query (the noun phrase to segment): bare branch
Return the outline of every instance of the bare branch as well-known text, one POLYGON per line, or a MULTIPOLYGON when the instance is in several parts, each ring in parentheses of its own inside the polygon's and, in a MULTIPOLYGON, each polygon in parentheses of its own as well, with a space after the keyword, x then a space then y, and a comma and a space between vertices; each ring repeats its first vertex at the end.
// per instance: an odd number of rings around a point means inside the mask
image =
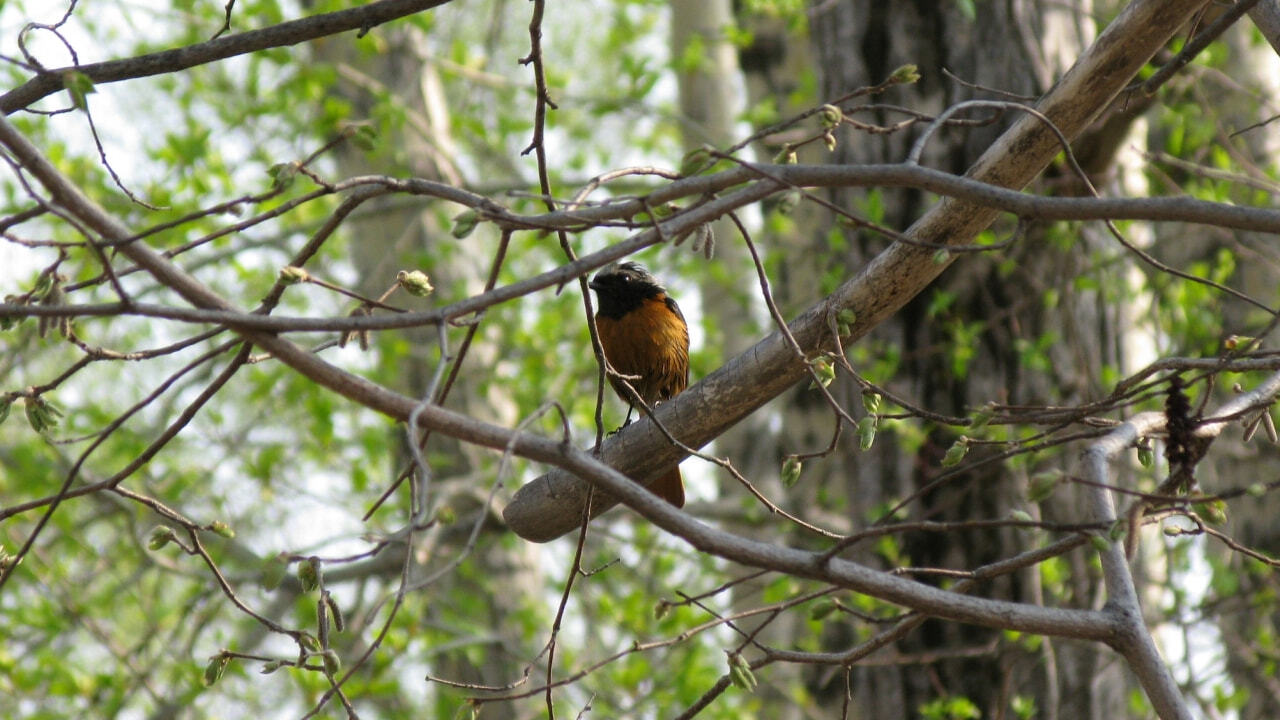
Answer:
POLYGON ((445 4, 450 0, 380 0, 364 6, 282 23, 265 28, 211 40, 203 43, 149 54, 133 58, 42 71, 24 84, 0 96, 0 112, 9 115, 63 89, 63 72, 72 70, 82 73, 97 83, 108 83, 174 72, 248 53, 275 47, 284 47, 351 30, 359 30, 362 34, 377 25, 445 4))

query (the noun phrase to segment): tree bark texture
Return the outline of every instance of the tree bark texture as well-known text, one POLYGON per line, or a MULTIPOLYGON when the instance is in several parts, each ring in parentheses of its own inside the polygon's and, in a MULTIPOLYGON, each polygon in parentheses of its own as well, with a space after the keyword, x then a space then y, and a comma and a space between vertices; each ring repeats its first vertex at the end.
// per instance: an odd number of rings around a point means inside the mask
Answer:
MULTIPOLYGON (((927 290, 869 336, 850 354, 857 370, 874 375, 892 357, 890 374, 873 378, 919 406, 953 416, 966 416, 986 403, 1074 403, 1098 394, 1102 365, 1121 366, 1122 316, 1098 293, 1076 292, 1069 281, 1088 267, 1093 249, 1083 239, 1067 240, 1033 225, 1015 245, 999 254, 963 256, 927 290), (1060 298, 1051 308, 1042 300, 1049 292, 1060 298)), ((1008 99, 949 78, 943 70, 968 83, 1032 99, 1043 94, 1095 36, 1088 8, 1021 1, 977 3, 977 18, 966 17, 960 3, 858 2, 817 3, 810 18, 811 54, 792 46, 787 52, 818 72, 819 98, 830 99, 879 82, 905 63, 919 66, 921 80, 865 102, 901 106, 932 115, 968 99, 1008 99)), ((1104 718, 1124 716, 1127 682, 1107 648, 1045 641, 1034 646, 1009 641, 991 630, 930 621, 894 649, 902 655, 941 658, 920 664, 872 663, 854 668, 849 678, 857 718, 916 718, 923 704, 947 697, 968 697, 990 718, 1008 713, 1012 695, 1033 696, 1045 717, 1104 718)), ((821 508, 859 528, 870 523, 884 507, 925 487, 941 474, 940 460, 959 432, 916 423, 927 435, 909 441, 883 429, 870 452, 858 452, 855 432, 845 432, 832 456, 807 463, 804 477, 787 499, 794 508, 821 508)), ((835 262, 849 277, 889 242, 873 233, 843 231, 844 248, 831 244, 831 215, 814 212, 798 225, 797 237, 776 240, 810 247, 781 268, 774 287, 783 308, 799 308, 835 262)), ((1040 469, 996 464, 952 478, 907 507, 910 519, 959 520, 1006 517, 1012 509, 1035 510, 1024 497, 1026 473, 1040 469)), ((898 565, 971 569, 1027 547, 1013 530, 906 535, 898 565)), ((786 453, 820 450, 830 440, 831 415, 815 393, 799 389, 786 395, 783 423, 770 452, 756 435, 749 476, 768 475, 786 453)), ((927 145, 921 164, 963 174, 1016 118, 1005 114, 986 126, 947 128, 927 145)), ((825 158, 834 163, 902 162, 922 125, 876 136, 843 127, 836 150, 825 158)), ((908 189, 882 191, 883 225, 900 230, 910 226, 933 201, 923 192, 908 189)), ((979 592, 993 597, 1044 602, 1038 570, 991 582, 979 592)), ((1049 602, 1088 607, 1099 592, 1081 554, 1071 557, 1074 582, 1049 602)), ((819 667, 810 673, 810 690, 836 717, 845 685, 842 673, 819 667)), ((867 636, 867 628, 851 623, 826 630, 828 649, 846 648, 867 636)), ((869 205, 868 194, 859 190, 838 190, 826 198, 861 215, 869 205)), ((905 117, 887 107, 853 115, 860 122, 890 125, 905 117)), ((847 408, 860 408, 859 386, 839 381, 835 392, 847 408)), ((894 564, 871 548, 860 548, 853 556, 876 567, 894 564)), ((774 67, 769 84, 787 89, 788 71, 774 67)), ((1013 233, 1012 224, 996 225, 1000 240, 1013 233)), ((1078 516, 1074 507, 1049 520, 1078 516)), ((1105 170, 1108 155, 1094 165, 1105 170)), ((991 117, 978 110, 966 117, 991 117)))

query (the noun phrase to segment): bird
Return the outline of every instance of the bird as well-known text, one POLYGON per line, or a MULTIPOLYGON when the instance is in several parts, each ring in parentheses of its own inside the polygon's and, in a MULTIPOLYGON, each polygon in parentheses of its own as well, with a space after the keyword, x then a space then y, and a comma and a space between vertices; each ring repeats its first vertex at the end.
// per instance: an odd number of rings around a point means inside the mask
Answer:
MULTIPOLYGON (((609 380, 615 391, 629 406, 625 425, 629 423, 633 406, 625 383, 630 384, 646 405, 655 406, 674 397, 687 387, 689 372, 689 337, 687 323, 678 305, 658 280, 639 264, 634 262, 620 262, 603 267, 587 284, 597 295, 599 307, 594 319, 607 363, 619 374, 630 377, 626 380, 610 375, 609 380)), ((678 466, 651 483, 649 489, 675 506, 682 507, 685 499, 682 479, 678 466)))

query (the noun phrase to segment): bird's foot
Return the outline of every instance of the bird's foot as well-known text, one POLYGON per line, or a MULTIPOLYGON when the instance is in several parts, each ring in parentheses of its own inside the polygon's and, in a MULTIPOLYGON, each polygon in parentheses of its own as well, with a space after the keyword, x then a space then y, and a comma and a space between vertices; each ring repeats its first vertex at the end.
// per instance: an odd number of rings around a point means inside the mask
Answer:
POLYGON ((631 421, 630 414, 628 416, 622 425, 607 433, 607 437, 611 437, 615 435, 625 428, 629 425, 631 421))

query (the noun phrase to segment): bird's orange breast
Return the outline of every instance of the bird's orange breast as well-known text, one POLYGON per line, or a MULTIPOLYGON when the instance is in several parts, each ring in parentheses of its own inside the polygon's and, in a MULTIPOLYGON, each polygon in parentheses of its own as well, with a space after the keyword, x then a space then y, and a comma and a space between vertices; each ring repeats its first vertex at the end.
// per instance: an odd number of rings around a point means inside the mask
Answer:
MULTIPOLYGON (((646 299, 636 308, 616 319, 597 315, 596 323, 606 358, 611 366, 621 374, 639 377, 629 381, 645 402, 651 405, 669 399, 683 390, 688 384, 688 331, 684 320, 668 306, 665 294, 646 299)), ((615 388, 626 400, 626 395, 619 383, 611 378, 615 388)))

